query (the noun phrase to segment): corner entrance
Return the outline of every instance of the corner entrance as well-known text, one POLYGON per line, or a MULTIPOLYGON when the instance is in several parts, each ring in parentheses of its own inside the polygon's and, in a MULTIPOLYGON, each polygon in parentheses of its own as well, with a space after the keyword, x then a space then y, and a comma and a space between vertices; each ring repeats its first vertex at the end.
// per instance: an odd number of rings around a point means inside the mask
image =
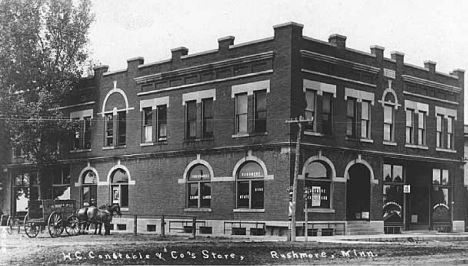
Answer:
POLYGON ((347 182, 347 192, 346 196, 347 210, 347 220, 369 220, 370 216, 370 171, 365 165, 361 164, 355 164, 348 170, 348 174, 349 178, 347 182))

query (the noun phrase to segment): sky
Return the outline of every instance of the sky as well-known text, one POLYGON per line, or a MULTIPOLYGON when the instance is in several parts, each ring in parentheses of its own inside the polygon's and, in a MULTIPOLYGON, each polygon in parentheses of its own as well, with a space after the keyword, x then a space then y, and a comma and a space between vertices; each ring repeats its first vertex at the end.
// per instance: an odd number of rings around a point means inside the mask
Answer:
MULTIPOLYGON (((325 41, 333 34, 347 35, 346 47, 370 53, 370 46, 375 45, 385 47, 384 57, 390 57, 390 52, 397 51, 405 53, 405 63, 423 67, 426 60, 437 62, 436 71, 447 73, 455 69, 468 70, 468 0, 296 0, 292 1, 274 0, 107 0, 92 0, 96 20, 90 30, 90 50, 93 61, 98 64, 108 65, 110 71, 125 69, 127 65, 127 59, 143 56, 146 64, 171 58, 171 49, 182 46, 187 47, 190 54, 217 49, 219 37, 234 36, 237 44, 274 36, 273 25, 293 21, 304 25, 303 35, 325 41)), ((465 110, 465 123, 468 123, 468 110, 465 110)))

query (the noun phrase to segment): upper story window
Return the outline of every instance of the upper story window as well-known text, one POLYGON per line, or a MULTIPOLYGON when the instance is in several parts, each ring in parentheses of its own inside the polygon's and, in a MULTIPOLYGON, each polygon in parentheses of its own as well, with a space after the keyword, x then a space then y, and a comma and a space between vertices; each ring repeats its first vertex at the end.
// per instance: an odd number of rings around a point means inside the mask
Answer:
POLYGON ((247 93, 243 93, 241 94, 237 94, 235 99, 236 103, 235 117, 236 123, 236 133, 239 134, 247 134, 248 132, 247 126, 248 112, 247 114, 248 106, 248 102, 247 93))
POLYGON ((355 138, 356 137, 357 125, 357 102, 356 98, 348 97, 347 101, 347 105, 346 126, 346 136, 351 137, 355 138))
POLYGON ((388 80, 388 86, 385 90, 382 95, 382 99, 379 101, 382 105, 384 113, 383 134, 383 142, 395 142, 395 113, 399 106, 397 96, 395 92, 392 87, 392 80, 388 80))
POLYGON ((235 102, 235 111, 234 109, 235 116, 234 133, 233 137, 244 136, 248 136, 249 133, 263 133, 267 131, 267 98, 270 88, 270 83, 268 79, 264 81, 261 81, 232 86, 231 95, 235 102), (252 120, 252 123, 248 122, 252 120))
POLYGON ((315 131, 316 129, 316 121, 315 117, 316 111, 316 104, 317 92, 314 90, 306 90, 305 94, 306 96, 306 102, 307 104, 305 112, 305 118, 308 120, 312 120, 312 123, 308 124, 305 129, 308 130, 315 131))
POLYGON ((371 137, 371 109, 374 104, 374 93, 349 88, 345 88, 345 99, 347 102, 347 112, 346 131, 346 135, 351 138, 356 138, 360 137, 361 141, 372 142, 371 137), (358 122, 361 124, 358 127, 358 122))
POLYGON ((213 108, 214 102, 216 99, 216 89, 212 89, 208 90, 199 91, 183 94, 183 104, 185 107, 185 139, 190 140, 198 139, 203 138, 212 138, 214 135, 214 122, 215 120, 213 108))
POLYGON ((69 167, 65 167, 65 168, 53 171, 53 178, 54 176, 52 189, 53 199, 66 200, 71 198, 70 195, 70 169, 69 167))
POLYGON ((202 99, 202 137, 205 138, 209 138, 213 137, 213 126, 214 122, 213 103, 213 98, 202 99))
POLYGON ((142 100, 140 102, 140 108, 142 119, 142 125, 141 123, 142 131, 142 137, 141 144, 152 144, 156 141, 158 142, 162 142, 167 140, 167 107, 169 103, 169 97, 160 97, 162 98, 157 98, 142 100))
POLYGON ((454 138, 455 128, 455 122, 457 119, 457 110, 440 107, 436 106, 436 147, 444 150, 454 150, 455 148, 454 138))
POLYGON ((211 176, 209 171, 207 167, 201 164, 196 164, 198 165, 193 166, 188 175, 187 180, 188 207, 189 208, 211 208, 211 176))
POLYGON ((370 139, 371 137, 371 105, 370 101, 363 100, 361 106, 361 138, 370 139))
POLYGON ((91 121, 93 117, 93 109, 88 110, 80 111, 70 113, 70 117, 72 121, 76 122, 75 127, 75 132, 73 136, 72 147, 73 150, 80 150, 91 149, 91 121))
POLYGON ((305 117, 308 120, 312 120, 312 122, 306 125, 305 130, 312 131, 325 135, 331 135, 333 131, 333 100, 336 96, 336 85, 304 79, 303 82, 303 88, 305 95, 306 102, 305 117))
POLYGON ((264 180, 265 174, 263 168, 256 162, 252 161, 248 161, 241 166, 237 174, 237 208, 258 209, 264 209, 264 180))
POLYGON ((410 144, 414 144, 414 110, 412 109, 406 109, 406 143, 410 144))
POLYGON ((266 104, 267 106, 266 97, 266 90, 261 90, 259 91, 255 91, 254 94, 255 103, 254 110, 255 115, 254 116, 254 131, 258 133, 262 132, 266 132, 266 125, 267 111, 266 104))
POLYGON ((130 108, 128 105, 128 100, 126 95, 123 90, 117 88, 117 83, 118 82, 114 81, 114 88, 108 92, 104 100, 101 114, 104 118, 104 147, 125 147, 127 140, 127 113, 134 108, 130 108))
POLYGON ((428 104, 406 100, 405 99, 406 121, 406 144, 421 146, 426 146, 427 116, 428 116, 429 108, 428 104))

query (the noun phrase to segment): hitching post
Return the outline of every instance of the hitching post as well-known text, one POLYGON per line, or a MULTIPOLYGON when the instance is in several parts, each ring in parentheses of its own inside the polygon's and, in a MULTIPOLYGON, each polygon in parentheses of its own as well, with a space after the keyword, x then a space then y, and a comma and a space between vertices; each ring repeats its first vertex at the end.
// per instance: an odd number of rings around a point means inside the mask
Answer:
POLYGON ((162 237, 165 237, 165 219, 164 215, 162 215, 161 222, 161 233, 162 237))
POLYGON ((134 215, 134 236, 137 236, 137 215, 134 215))

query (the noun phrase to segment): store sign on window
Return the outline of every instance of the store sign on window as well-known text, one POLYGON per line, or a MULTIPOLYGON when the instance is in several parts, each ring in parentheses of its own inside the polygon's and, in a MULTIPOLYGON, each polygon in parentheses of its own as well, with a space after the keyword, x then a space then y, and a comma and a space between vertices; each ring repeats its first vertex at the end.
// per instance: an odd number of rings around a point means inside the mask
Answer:
POLYGON ((321 187, 319 186, 312 186, 312 207, 316 207, 321 206, 321 187))

